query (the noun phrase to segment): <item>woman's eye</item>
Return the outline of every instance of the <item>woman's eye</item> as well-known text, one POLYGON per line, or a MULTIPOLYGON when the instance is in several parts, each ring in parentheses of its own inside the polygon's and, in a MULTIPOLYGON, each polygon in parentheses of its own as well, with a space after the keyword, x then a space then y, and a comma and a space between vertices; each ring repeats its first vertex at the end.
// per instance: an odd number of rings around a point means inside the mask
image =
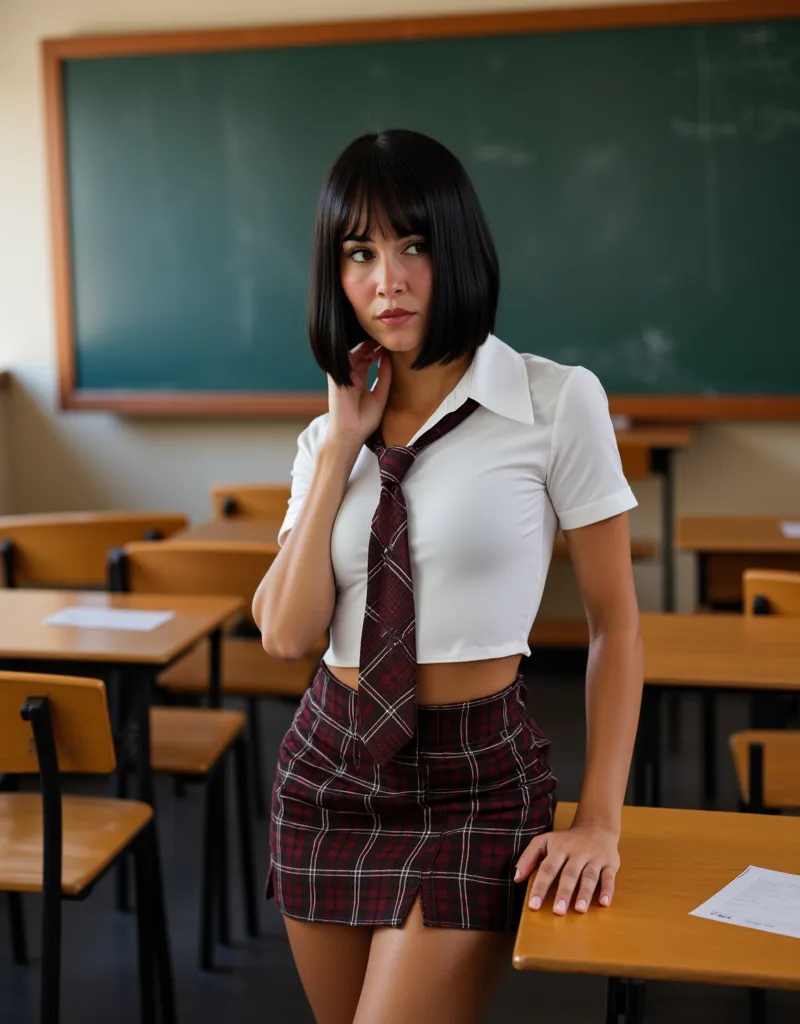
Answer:
POLYGON ((360 248, 351 250, 346 254, 355 262, 360 263, 364 263, 371 259, 371 255, 372 255, 368 249, 360 248))
POLYGON ((412 242, 406 247, 405 252, 414 255, 420 255, 427 250, 427 246, 424 240, 417 240, 412 242))

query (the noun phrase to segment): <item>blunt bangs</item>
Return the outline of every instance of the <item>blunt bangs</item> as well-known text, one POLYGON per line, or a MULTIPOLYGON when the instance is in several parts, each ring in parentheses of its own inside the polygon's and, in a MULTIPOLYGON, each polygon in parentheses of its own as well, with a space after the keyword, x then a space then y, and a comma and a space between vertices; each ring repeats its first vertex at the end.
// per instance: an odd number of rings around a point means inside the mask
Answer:
POLYGON ((367 337, 341 286, 342 242, 349 236, 368 236, 375 225, 387 236, 405 237, 419 233, 426 238, 432 260, 434 280, 427 336, 412 368, 419 369, 438 363, 445 364, 476 350, 494 328, 499 289, 499 270, 496 252, 480 203, 464 168, 452 153, 433 139, 415 132, 399 129, 359 137, 346 148, 334 164, 321 193, 317 208, 308 305, 308 328, 312 351, 318 364, 339 386, 350 386, 349 351, 367 337))

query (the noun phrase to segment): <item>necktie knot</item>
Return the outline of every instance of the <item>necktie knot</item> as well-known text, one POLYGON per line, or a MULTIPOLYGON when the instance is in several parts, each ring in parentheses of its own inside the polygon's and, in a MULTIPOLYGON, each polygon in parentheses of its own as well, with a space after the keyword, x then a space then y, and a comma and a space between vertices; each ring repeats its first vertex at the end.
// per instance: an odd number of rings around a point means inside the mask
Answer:
POLYGON ((390 446, 385 448, 378 456, 378 463, 382 486, 396 486, 401 484, 404 477, 416 458, 416 452, 412 447, 390 446))

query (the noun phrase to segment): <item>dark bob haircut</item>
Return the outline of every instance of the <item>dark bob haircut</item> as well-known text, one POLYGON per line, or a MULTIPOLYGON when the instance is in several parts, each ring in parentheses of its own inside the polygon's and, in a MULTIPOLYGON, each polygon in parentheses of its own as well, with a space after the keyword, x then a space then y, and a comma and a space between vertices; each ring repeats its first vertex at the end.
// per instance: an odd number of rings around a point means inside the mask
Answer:
POLYGON ((349 351, 366 336, 341 285, 342 240, 359 230, 368 235, 376 221, 386 234, 402 237, 419 233, 426 238, 433 265, 433 290, 427 335, 412 369, 420 369, 437 363, 446 364, 476 349, 494 329, 499 289, 498 259, 484 213, 466 171, 456 157, 439 142, 416 132, 399 129, 361 136, 347 146, 332 167, 318 202, 308 304, 308 328, 312 351, 319 366, 340 386, 350 386, 349 351))

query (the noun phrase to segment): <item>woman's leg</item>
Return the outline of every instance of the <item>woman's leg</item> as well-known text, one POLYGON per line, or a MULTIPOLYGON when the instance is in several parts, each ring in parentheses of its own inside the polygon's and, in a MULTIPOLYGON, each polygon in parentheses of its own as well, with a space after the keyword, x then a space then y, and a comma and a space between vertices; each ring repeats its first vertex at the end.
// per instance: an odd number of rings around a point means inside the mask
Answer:
POLYGON ((417 898, 402 928, 379 927, 374 930, 365 979, 353 1024, 466 1024, 479 1024, 483 1019, 497 984, 506 968, 510 966, 514 934, 450 928, 426 927, 423 922, 420 904, 417 898))
POLYGON ((306 994, 318 1024, 353 1024, 370 953, 372 928, 320 923, 312 923, 284 917, 286 927, 293 955, 306 994))

